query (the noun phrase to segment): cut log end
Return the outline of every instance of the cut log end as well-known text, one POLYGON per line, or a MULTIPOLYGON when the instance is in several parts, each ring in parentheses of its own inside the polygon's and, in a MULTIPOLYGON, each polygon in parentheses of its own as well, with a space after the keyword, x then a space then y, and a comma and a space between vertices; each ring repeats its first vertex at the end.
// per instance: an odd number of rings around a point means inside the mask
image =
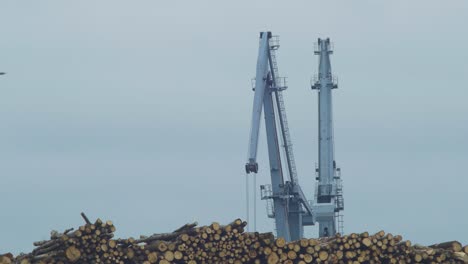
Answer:
POLYGON ((67 259, 72 262, 76 262, 81 256, 81 252, 74 246, 70 246, 72 247, 68 247, 65 252, 67 259))

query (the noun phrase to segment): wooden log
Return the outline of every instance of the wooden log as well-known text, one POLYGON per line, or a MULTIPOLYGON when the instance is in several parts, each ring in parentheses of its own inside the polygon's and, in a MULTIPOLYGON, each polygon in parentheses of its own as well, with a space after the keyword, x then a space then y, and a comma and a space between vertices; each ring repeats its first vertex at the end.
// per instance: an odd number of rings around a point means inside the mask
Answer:
POLYGON ((136 240, 135 242, 138 244, 139 243, 150 243, 150 242, 158 240, 163 241, 169 241, 174 240, 180 236, 181 236, 185 234, 189 235, 194 235, 198 232, 195 230, 182 230, 184 231, 170 233, 158 234, 154 234, 151 236, 136 240))
POLYGON ((463 263, 468 263, 468 254, 464 252, 453 252, 453 258, 454 258, 458 260, 465 262, 463 263))
POLYGON ((367 237, 366 237, 361 240, 363 245, 368 248, 372 245, 372 243, 371 239, 370 239, 367 237))
POLYGON ((185 230, 189 230, 194 228, 199 224, 196 222, 192 223, 188 223, 175 230, 174 233, 181 232, 185 230))
POLYGON ((158 259, 158 254, 156 252, 152 252, 148 254, 147 255, 147 261, 149 261, 149 263, 157 263, 158 259))
POLYGON ((72 262, 76 262, 81 256, 81 252, 75 246, 71 246, 66 249, 65 254, 68 260, 72 262))
POLYGON ((439 248, 451 250, 454 252, 461 252, 462 250, 462 246, 460 242, 456 241, 447 241, 449 242, 445 242, 437 244, 430 245, 429 247, 434 248, 439 248))
POLYGON ((282 248, 286 245, 286 242, 284 238, 280 237, 281 238, 276 239, 275 243, 277 247, 282 248))
POLYGON ((329 255, 327 251, 320 251, 318 255, 319 259, 322 261, 323 261, 327 260, 329 255))
POLYGON ((278 255, 274 252, 270 254, 267 259, 267 264, 275 264, 279 263, 279 259, 278 255))
POLYGON ((296 260, 297 256, 297 255, 296 251, 292 250, 291 250, 287 252, 288 258, 288 259, 292 260, 296 260))
POLYGON ((47 253, 57 249, 64 245, 60 243, 54 243, 47 247, 41 247, 34 250, 33 249, 33 254, 35 255, 39 255, 47 253))
POLYGON ((303 258, 305 263, 310 263, 314 260, 313 259, 312 255, 308 254, 304 254, 304 257, 303 258))
POLYGON ((31 262, 30 263, 29 259, 23 259, 18 262, 21 264, 30 264, 31 262))
POLYGON ((83 211, 82 213, 81 211, 81 215, 84 220, 85 220, 86 224, 92 225, 91 224, 91 223, 88 218, 83 211))
POLYGON ((12 262, 13 257, 11 254, 11 257, 7 254, 3 255, 1 255, 0 258, 0 264, 11 264, 12 262))

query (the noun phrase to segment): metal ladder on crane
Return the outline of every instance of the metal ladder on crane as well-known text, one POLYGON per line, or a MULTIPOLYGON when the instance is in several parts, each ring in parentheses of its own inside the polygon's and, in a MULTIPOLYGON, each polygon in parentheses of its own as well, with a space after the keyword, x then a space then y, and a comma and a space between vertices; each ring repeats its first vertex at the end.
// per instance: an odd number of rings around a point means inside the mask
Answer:
POLYGON ((334 179, 336 182, 336 209, 338 210, 335 215, 336 215, 337 223, 337 229, 338 233, 343 234, 344 232, 344 223, 343 214, 339 212, 344 209, 343 187, 342 183, 341 174, 341 169, 337 168, 334 179))
POLYGON ((292 147, 292 143, 290 134, 289 129, 289 125, 287 119, 285 107, 282 91, 287 88, 286 78, 282 77, 279 77, 279 73, 277 63, 276 55, 276 51, 279 47, 279 39, 277 36, 273 36, 270 40, 270 53, 272 73, 274 80, 274 87, 277 101, 279 116, 280 125, 282 129, 283 135, 283 145, 286 155, 287 162, 288 166, 288 170, 291 180, 296 183, 298 182, 297 175, 297 171, 292 147))

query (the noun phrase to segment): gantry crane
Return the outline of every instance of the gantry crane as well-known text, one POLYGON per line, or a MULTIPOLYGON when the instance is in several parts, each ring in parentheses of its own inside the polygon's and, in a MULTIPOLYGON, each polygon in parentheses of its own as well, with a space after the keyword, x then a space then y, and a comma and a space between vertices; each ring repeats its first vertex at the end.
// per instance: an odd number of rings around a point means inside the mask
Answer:
POLYGON ((287 88, 285 78, 279 77, 275 51, 279 48, 278 36, 272 36, 271 32, 261 32, 254 90, 254 98, 248 156, 248 160, 245 166, 246 174, 258 172, 257 151, 262 108, 264 111, 271 179, 271 185, 261 185, 261 198, 267 201, 267 206, 271 205, 268 216, 275 219, 277 235, 288 241, 297 240, 303 237, 303 225, 313 225, 312 208, 305 196, 299 184, 286 115, 282 91, 287 88), (285 162, 282 163, 280 151, 282 146, 285 156, 285 162))
POLYGON ((317 184, 315 194, 315 198, 313 206, 314 218, 319 224, 319 237, 332 236, 338 231, 342 233, 343 225, 342 215, 340 213, 344 208, 344 203, 342 191, 341 169, 337 167, 334 155, 334 139, 332 109, 332 90, 338 88, 336 80, 332 74, 330 60, 330 55, 332 52, 331 44, 329 39, 318 39, 314 53, 319 56, 319 72, 312 84, 311 88, 318 91, 319 138, 318 139, 319 145, 318 152, 319 158, 318 167, 316 167, 316 176, 317 184))
POLYGON ((254 97, 249 145, 248 158, 245 168, 247 174, 258 173, 257 152, 262 109, 264 110, 271 180, 271 185, 261 185, 261 200, 267 200, 268 217, 275 219, 277 235, 288 241, 297 240, 303 237, 303 226, 319 224, 319 237, 332 236, 342 227, 342 217, 340 213, 344 208, 340 170, 336 165, 334 158, 334 150, 331 90, 338 87, 331 73, 330 56, 332 52, 329 39, 323 40, 319 39, 314 53, 319 55, 319 73, 312 84, 312 88, 319 91, 319 163, 316 167, 316 188, 314 201, 309 203, 299 184, 282 93, 287 87, 285 78, 279 77, 275 51, 279 48, 279 40, 269 32, 261 32, 254 88, 254 97), (280 150, 284 150, 285 162, 281 158, 280 150))

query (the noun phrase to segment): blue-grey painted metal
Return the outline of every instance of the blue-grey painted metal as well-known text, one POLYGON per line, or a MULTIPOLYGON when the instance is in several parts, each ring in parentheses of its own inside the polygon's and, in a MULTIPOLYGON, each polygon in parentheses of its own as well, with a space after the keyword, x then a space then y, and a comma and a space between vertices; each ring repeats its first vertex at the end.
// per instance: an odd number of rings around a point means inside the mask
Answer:
POLYGON ((284 182, 283 171, 281 166, 280 151, 276 126, 276 121, 272 94, 271 90, 265 93, 264 100, 264 104, 266 128, 270 168, 271 181, 273 194, 272 196, 275 215, 275 223, 278 237, 284 237, 287 241, 291 241, 291 234, 288 219, 288 207, 287 200, 283 197, 284 189, 284 182))
POLYGON ((275 97, 279 124, 281 129, 281 133, 287 168, 287 171, 289 175, 289 182, 286 182, 285 187, 285 191, 288 198, 288 220, 291 237, 291 240, 300 240, 303 236, 303 222, 302 220, 304 215, 312 215, 312 207, 308 202, 299 184, 293 151, 293 147, 289 129, 282 91, 287 88, 285 79, 279 77, 276 55, 276 51, 279 46, 279 41, 276 37, 270 40, 270 70, 272 77, 275 97), (306 211, 303 210, 304 207, 306 211))
POLYGON ((262 103, 264 108, 268 150, 270 167, 271 185, 261 186, 262 198, 267 201, 268 216, 275 219, 277 235, 284 238, 288 241, 297 240, 303 237, 303 225, 315 224, 312 215, 312 207, 307 200, 299 184, 296 169, 282 91, 287 88, 284 78, 279 77, 275 51, 280 47, 277 37, 272 36, 270 32, 261 32, 260 37, 260 44, 254 92, 255 90, 251 133, 249 143, 249 156, 245 168, 247 173, 257 173, 258 167, 256 158, 258 143, 258 136, 262 103), (285 163, 282 163, 280 151, 285 151, 285 163), (303 223, 303 218, 307 218, 307 222, 303 223), (285 174, 289 176, 287 181, 285 174), (259 101, 262 97, 264 101, 259 101))
POLYGON ((313 207, 315 220, 319 223, 319 237, 335 235, 337 231, 337 219, 340 211, 344 209, 344 204, 342 195, 340 170, 336 165, 334 154, 333 121, 332 112, 332 89, 337 88, 337 86, 332 75, 330 60, 330 54, 332 54, 330 39, 319 39, 314 53, 319 56, 319 74, 312 88, 318 90, 319 120, 319 154, 318 173, 315 199, 313 207))
POLYGON ((259 136, 260 122, 262 110, 262 106, 264 99, 265 90, 268 71, 269 38, 267 33, 264 34, 261 34, 260 41, 259 51, 257 60, 255 90, 253 106, 251 126, 251 130, 250 134, 248 156, 248 162, 246 166, 246 172, 258 172, 257 156, 258 140, 259 136))
POLYGON ((302 222, 304 211, 301 206, 301 201, 294 197, 289 200, 288 215, 288 219, 289 227, 290 231, 291 241, 295 241, 300 239, 303 238, 303 234, 304 230, 302 222))
POLYGON ((277 132, 275 109, 273 101, 273 95, 271 75, 269 72, 269 65, 270 61, 269 56, 270 49, 269 40, 271 37, 271 32, 262 32, 260 35, 260 41, 259 54, 257 60, 254 101, 253 106, 251 130, 249 142, 248 160, 245 168, 247 173, 257 173, 258 169, 258 165, 256 159, 257 155, 260 120, 263 106, 265 114, 265 126, 266 130, 270 169, 272 192, 270 197, 273 201, 276 228, 278 236, 284 237, 288 242, 290 239, 290 234, 288 222, 288 215, 287 202, 283 199, 284 187, 284 180, 280 154, 280 149, 277 132))

